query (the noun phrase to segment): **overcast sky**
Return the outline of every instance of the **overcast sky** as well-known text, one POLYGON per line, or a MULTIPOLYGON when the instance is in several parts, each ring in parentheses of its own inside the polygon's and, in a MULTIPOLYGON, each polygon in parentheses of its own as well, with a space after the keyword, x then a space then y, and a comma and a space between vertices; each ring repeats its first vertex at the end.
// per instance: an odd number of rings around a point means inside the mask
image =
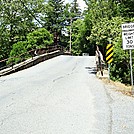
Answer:
MULTIPOLYGON (((82 0, 77 0, 79 5, 82 10, 83 10, 85 6, 86 6, 84 1, 82 0)), ((66 3, 69 3, 73 1, 74 0, 65 0, 66 3)))

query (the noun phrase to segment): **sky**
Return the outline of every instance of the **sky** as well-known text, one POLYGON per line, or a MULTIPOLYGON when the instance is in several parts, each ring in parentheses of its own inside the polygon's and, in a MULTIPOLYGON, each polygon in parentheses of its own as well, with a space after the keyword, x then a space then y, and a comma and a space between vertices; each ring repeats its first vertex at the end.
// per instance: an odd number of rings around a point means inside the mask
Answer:
MULTIPOLYGON (((77 0, 79 5, 82 10, 85 9, 83 8, 87 6, 86 5, 84 1, 82 0, 77 0)), ((66 3, 69 3, 73 1, 74 0, 65 0, 66 3)))

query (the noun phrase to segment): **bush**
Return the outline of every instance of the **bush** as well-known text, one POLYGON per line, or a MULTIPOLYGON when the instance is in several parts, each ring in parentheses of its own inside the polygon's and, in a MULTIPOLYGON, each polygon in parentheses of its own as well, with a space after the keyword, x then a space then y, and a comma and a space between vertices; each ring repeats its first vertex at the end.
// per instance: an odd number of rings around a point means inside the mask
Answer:
POLYGON ((30 56, 27 54, 27 43, 28 45, 27 41, 21 41, 19 42, 18 42, 14 44, 12 49, 10 53, 10 57, 7 63, 10 64, 11 63, 15 63, 15 64, 24 60, 30 56))
POLYGON ((47 46, 52 44, 53 42, 53 36, 49 33, 50 32, 45 29, 46 28, 41 28, 37 30, 36 30, 31 33, 30 32, 27 36, 28 44, 27 48, 29 49, 33 49, 38 48, 47 47, 47 46))
POLYGON ((117 41, 112 43, 114 43, 114 53, 113 57, 114 59, 111 65, 111 78, 114 80, 119 81, 126 84, 130 84, 130 67, 129 63, 130 65, 129 60, 129 51, 126 51, 122 49, 122 40, 123 39, 119 38, 114 39, 117 41))
POLYGON ((13 47, 10 53, 10 57, 7 63, 8 64, 14 63, 15 64, 19 62, 23 61, 32 56, 27 52, 30 50, 44 47, 48 47, 47 46, 52 44, 53 42, 53 37, 46 29, 42 28, 41 28, 37 30, 36 30, 31 33, 30 32, 27 36, 27 41, 21 41, 14 44, 13 43, 13 47))

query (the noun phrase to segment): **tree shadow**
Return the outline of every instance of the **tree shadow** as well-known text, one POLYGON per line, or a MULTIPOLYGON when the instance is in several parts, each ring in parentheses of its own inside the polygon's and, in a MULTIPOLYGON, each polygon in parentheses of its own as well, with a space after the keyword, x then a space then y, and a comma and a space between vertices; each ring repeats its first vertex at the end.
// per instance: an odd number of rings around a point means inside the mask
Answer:
POLYGON ((84 68, 89 71, 87 72, 90 74, 96 74, 97 72, 97 71, 96 67, 86 67, 84 68))

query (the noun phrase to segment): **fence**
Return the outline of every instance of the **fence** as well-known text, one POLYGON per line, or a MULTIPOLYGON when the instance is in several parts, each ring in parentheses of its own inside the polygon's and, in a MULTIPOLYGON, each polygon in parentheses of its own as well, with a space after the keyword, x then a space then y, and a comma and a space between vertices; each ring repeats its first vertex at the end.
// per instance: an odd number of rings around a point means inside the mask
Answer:
POLYGON ((9 60, 16 58, 20 58, 21 59, 20 62, 19 62, 16 64, 13 62, 7 65, 0 67, 0 76, 1 76, 15 72, 20 70, 25 69, 32 66, 37 64, 48 59, 55 57, 64 53, 63 51, 63 47, 61 46, 50 46, 52 47, 37 49, 31 50, 27 52, 22 54, 15 57, 11 57, 0 61, 0 64, 5 63, 9 60), (24 59, 23 56, 23 55, 27 55, 25 54, 30 54, 30 57, 28 59, 24 59))

